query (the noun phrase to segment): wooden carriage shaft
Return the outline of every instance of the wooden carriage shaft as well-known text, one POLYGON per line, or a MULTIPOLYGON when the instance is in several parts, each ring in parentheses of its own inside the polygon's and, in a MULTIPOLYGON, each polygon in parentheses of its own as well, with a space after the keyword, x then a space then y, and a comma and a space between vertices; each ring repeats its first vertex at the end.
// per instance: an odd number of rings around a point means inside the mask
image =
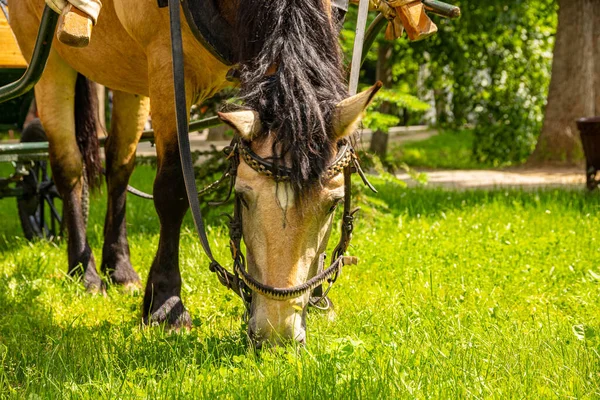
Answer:
POLYGON ((363 47, 365 40, 365 32, 367 21, 370 0, 360 0, 357 21, 356 32, 353 50, 350 76, 349 83, 349 93, 351 96, 357 94, 361 66, 362 62, 363 47))

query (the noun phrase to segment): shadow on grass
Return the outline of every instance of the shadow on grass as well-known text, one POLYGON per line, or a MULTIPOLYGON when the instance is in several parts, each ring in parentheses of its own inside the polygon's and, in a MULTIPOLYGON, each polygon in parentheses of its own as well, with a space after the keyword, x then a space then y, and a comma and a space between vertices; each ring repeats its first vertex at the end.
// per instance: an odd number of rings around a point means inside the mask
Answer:
MULTIPOLYGON (((79 315, 73 314, 71 322, 56 323, 52 308, 44 305, 45 281, 33 272, 20 268, 12 274, 4 276, 0 283, 0 309, 4 311, 0 316, 0 387, 12 388, 6 392, 16 394, 30 392, 41 394, 61 393, 62 389, 95 381, 109 380, 113 383, 128 380, 140 385, 150 378, 158 382, 168 373, 172 374, 181 364, 214 367, 218 369, 222 364, 229 365, 231 357, 248 353, 248 344, 241 330, 220 336, 216 335, 202 336, 199 329, 181 333, 171 333, 160 327, 142 327, 135 319, 116 324, 98 318, 93 325, 82 325, 79 315)), ((78 282, 66 280, 64 290, 78 291, 78 282)), ((96 307, 110 303, 85 298, 83 303, 96 307)))

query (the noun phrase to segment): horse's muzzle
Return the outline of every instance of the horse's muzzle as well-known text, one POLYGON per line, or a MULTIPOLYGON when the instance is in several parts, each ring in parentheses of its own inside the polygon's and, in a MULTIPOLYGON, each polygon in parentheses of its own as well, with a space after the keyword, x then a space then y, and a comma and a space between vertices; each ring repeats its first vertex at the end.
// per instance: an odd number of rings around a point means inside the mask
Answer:
POLYGON ((304 345, 306 342, 306 312, 297 312, 295 307, 287 302, 275 302, 281 304, 272 304, 273 300, 266 300, 266 304, 262 304, 257 307, 253 307, 252 315, 248 322, 248 335, 254 347, 259 349, 266 345, 278 346, 282 345, 295 343, 304 345))

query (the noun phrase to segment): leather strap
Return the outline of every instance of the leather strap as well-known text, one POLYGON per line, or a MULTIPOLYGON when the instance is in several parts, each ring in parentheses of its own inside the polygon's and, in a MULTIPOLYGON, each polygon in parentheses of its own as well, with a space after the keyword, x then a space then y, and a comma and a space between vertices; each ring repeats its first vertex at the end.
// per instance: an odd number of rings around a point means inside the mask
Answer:
POLYGON ((175 95, 175 103, 179 151, 182 171, 186 188, 187 196, 195 226, 202 246, 211 263, 216 262, 213 255, 206 235, 204 223, 200 208, 199 201, 196 195, 197 191, 195 179, 188 132, 188 116, 186 100, 184 69, 184 59, 179 4, 179 0, 168 0, 169 4, 170 20, 170 26, 172 46, 172 58, 173 76, 175 95))
POLYGON ((239 281, 216 261, 210 247, 199 203, 190 146, 188 130, 188 112, 186 100, 184 69, 184 61, 179 4, 179 0, 168 0, 172 49, 172 62, 175 97, 175 105, 178 142, 182 172, 186 188, 186 192, 196 230, 202 247, 210 262, 210 271, 216 273, 219 280, 223 285, 231 289, 245 300, 243 287, 240 286, 239 281))

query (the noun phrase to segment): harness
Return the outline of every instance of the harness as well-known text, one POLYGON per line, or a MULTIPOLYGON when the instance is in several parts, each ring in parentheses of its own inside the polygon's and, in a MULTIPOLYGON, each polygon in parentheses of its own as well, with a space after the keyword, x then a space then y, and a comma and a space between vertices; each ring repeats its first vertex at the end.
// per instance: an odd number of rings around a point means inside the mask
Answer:
MULTIPOLYGON (((354 225, 354 217, 358 209, 352 209, 351 200, 351 177, 354 172, 358 173, 366 185, 375 191, 374 187, 368 182, 359 164, 354 150, 350 144, 344 141, 335 160, 328 169, 324 178, 329 178, 343 172, 345 185, 344 206, 340 240, 333 253, 332 263, 324 270, 325 254, 320 255, 317 275, 301 285, 288 288, 280 288, 268 286, 257 281, 247 273, 245 256, 241 250, 242 230, 241 198, 235 194, 234 212, 229 221, 230 250, 233 261, 233 273, 224 268, 214 257, 208 239, 200 207, 189 143, 187 109, 186 104, 183 53, 179 0, 168 0, 172 48, 173 72, 178 140, 183 175, 190 209, 202 248, 210 261, 209 269, 216 274, 221 284, 232 290, 242 298, 249 315, 251 298, 254 292, 272 299, 285 300, 299 297, 314 290, 314 296, 310 302, 321 308, 328 308, 329 302, 326 296, 339 275, 343 266, 356 263, 356 258, 343 256, 350 242, 354 225), (321 284, 329 282, 327 290, 323 293, 321 284), (325 301, 325 307, 318 306, 321 301, 325 301)), ((284 181, 289 178, 290 171, 286 167, 276 166, 255 154, 240 137, 236 136, 225 150, 225 154, 229 162, 229 167, 218 181, 200 193, 206 193, 224 182, 229 181, 229 193, 226 201, 230 198, 234 188, 237 171, 241 159, 257 172, 278 181, 284 181)))
MULTIPOLYGON (((356 172, 371 190, 376 191, 366 178, 353 148, 347 141, 343 141, 334 162, 329 166, 322 179, 326 180, 331 179, 340 174, 344 173, 344 207, 341 228, 341 237, 333 252, 333 260, 325 270, 326 253, 319 255, 317 274, 306 282, 297 286, 286 288, 279 288, 263 284, 252 277, 247 271, 246 260, 241 248, 243 222, 241 210, 242 199, 235 193, 233 216, 227 215, 229 219, 229 243, 233 264, 233 273, 229 272, 217 261, 211 257, 210 270, 216 274, 221 284, 239 295, 248 308, 253 292, 275 300, 288 300, 302 296, 308 292, 313 292, 309 304, 325 310, 330 303, 326 296, 341 272, 343 265, 357 265, 357 258, 344 255, 351 241, 354 224, 354 218, 358 208, 352 209, 351 200, 351 175, 356 172), (328 287, 324 293, 321 286, 327 281, 328 287), (323 301, 325 306, 318 305, 323 301)), ((245 141, 237 135, 223 151, 226 158, 229 162, 228 167, 221 178, 198 193, 198 199, 227 182, 229 187, 227 197, 217 204, 224 204, 230 200, 234 190, 238 167, 242 160, 257 173, 279 182, 290 181, 291 170, 284 166, 277 166, 254 153, 245 141)), ((202 241, 206 240, 209 247, 205 230, 199 232, 202 241)), ((202 218, 200 213, 197 217, 202 218)))

